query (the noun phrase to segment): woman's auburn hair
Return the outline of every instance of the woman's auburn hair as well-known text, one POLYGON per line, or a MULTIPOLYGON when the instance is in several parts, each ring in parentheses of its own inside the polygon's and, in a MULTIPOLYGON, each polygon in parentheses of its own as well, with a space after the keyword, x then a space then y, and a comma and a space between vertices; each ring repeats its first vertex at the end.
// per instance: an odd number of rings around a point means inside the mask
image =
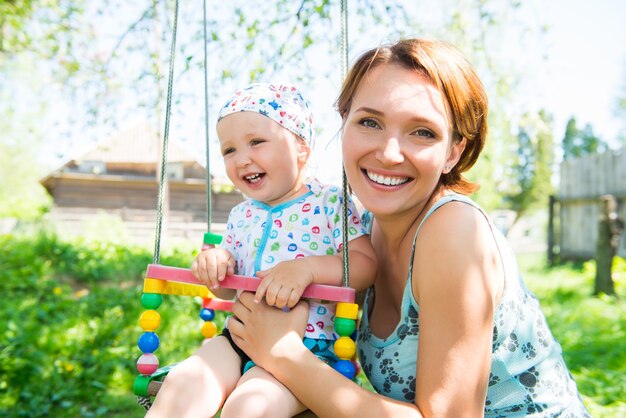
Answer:
POLYGON ((483 149, 487 133, 488 99, 483 85, 472 66, 456 47, 449 43, 443 41, 416 38, 404 40, 372 49, 362 54, 351 68, 344 82, 336 104, 337 109, 344 123, 351 108, 352 101, 360 83, 369 71, 382 64, 395 64, 422 74, 436 86, 446 100, 452 117, 451 123, 453 140, 460 141, 466 137, 467 144, 459 160, 449 173, 442 174, 440 183, 458 193, 469 194, 478 189, 478 185, 467 180, 461 175, 474 165, 483 149))

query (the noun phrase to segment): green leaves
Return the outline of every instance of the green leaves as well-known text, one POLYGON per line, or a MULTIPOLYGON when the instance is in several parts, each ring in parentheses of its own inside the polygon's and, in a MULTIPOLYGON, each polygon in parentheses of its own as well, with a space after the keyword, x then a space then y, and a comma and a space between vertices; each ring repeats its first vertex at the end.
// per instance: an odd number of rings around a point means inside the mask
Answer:
MULTIPOLYGON (((51 234, 29 236, 0 235, 0 269, 2 273, 0 286, 0 415, 10 417, 104 417, 141 417, 145 413, 136 403, 130 389, 136 373, 135 362, 141 353, 135 344, 142 331, 136 322, 144 309, 141 305, 141 279, 150 255, 147 249, 86 242, 66 242, 51 234)), ((174 363, 189 355, 197 348, 201 338, 199 331, 202 322, 198 317, 200 306, 194 298, 166 297, 159 310, 163 319, 159 334, 162 343, 157 353, 162 364, 174 363)), ((171 265, 189 266, 193 255, 188 251, 176 251, 164 255, 163 262, 171 265)), ((221 327, 224 317, 221 313, 216 317, 221 327)))

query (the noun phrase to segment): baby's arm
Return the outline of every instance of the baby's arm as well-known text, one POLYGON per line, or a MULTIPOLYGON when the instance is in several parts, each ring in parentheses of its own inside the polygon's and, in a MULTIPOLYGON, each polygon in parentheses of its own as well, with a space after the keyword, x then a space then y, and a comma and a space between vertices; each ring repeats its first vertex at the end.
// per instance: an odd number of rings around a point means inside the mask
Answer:
POLYGON ((223 299, 232 299, 235 295, 235 290, 229 289, 223 289, 219 287, 219 282, 224 280, 225 276, 234 274, 235 266, 235 262, 234 258, 230 252, 223 248, 211 248, 202 251, 196 258, 192 264, 191 271, 195 278, 206 285, 216 297, 223 299))
MULTIPOLYGON (((287 307, 291 308, 298 302, 307 286, 313 283, 340 286, 342 282, 343 268, 342 253, 334 255, 318 256, 310 256, 298 259, 281 262, 271 269, 257 272, 257 276, 262 279, 255 296, 256 301, 260 301, 265 296, 267 303, 280 308, 287 307)), ((374 282, 377 264, 375 253, 367 235, 363 235, 350 241, 348 248, 349 253, 350 281, 349 285, 358 291, 367 288, 374 282)))

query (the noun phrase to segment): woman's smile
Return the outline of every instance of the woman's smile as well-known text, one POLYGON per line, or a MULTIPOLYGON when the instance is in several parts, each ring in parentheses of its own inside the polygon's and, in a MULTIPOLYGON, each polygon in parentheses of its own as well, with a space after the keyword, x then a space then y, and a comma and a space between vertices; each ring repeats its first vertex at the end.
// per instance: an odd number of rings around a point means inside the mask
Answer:
POLYGON ((362 169, 363 174, 370 180, 378 185, 389 186, 399 186, 403 184, 407 183, 413 179, 409 177, 399 176, 392 176, 380 174, 370 170, 362 169))

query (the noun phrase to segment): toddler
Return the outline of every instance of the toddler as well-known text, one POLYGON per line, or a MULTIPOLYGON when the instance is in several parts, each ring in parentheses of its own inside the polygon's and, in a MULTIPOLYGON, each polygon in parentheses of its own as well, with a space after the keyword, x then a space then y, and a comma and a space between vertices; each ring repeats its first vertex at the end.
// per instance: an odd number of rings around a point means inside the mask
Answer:
MULTIPOLYGON (((233 184, 248 198, 230 211, 223 246, 202 251, 192 265, 192 273, 218 297, 228 299, 235 296, 235 291, 220 288, 220 283, 226 275, 235 274, 258 277, 261 281, 255 296, 259 302, 262 298, 277 308, 288 309, 297 303, 306 287, 311 284, 340 285, 342 280, 342 194, 339 188, 322 184, 304 174, 314 139, 314 126, 309 106, 298 90, 292 85, 256 83, 237 91, 221 109, 218 117, 217 132, 227 174, 233 184)), ((290 417, 306 409, 288 390, 269 373, 253 364, 233 341, 226 326, 222 334, 206 343, 215 346, 210 359, 205 358, 215 380, 207 383, 215 400, 211 415, 215 414, 223 404, 222 417, 282 416, 290 417)), ((353 203, 348 201, 349 258, 351 267, 350 286, 359 290, 369 287, 374 282, 376 267, 375 254, 353 203)), ((333 331, 334 303, 309 300, 310 312, 304 340, 307 347, 319 357, 331 364, 335 359, 331 344, 337 337, 333 331)))

